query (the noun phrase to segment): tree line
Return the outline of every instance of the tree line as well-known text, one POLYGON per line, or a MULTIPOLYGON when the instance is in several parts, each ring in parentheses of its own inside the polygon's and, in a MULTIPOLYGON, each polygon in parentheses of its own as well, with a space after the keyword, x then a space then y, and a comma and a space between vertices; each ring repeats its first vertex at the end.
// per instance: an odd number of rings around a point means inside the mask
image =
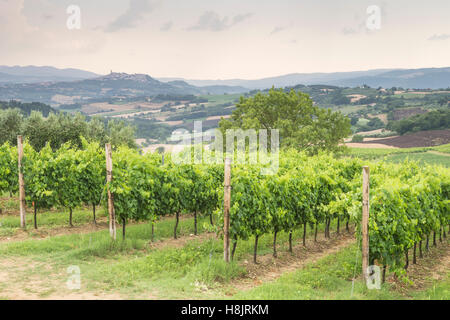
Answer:
POLYGON ((136 148, 135 139, 135 128, 120 120, 115 119, 107 120, 95 117, 89 119, 79 113, 69 114, 61 112, 56 113, 50 112, 46 117, 41 111, 31 110, 29 115, 19 108, 9 108, 4 110, 0 110, 0 144, 7 142, 12 145, 16 145, 18 135, 22 135, 35 150, 41 150, 48 142, 52 149, 59 149, 64 143, 69 143, 74 146, 80 148, 82 145, 82 136, 89 141, 96 141, 103 145, 108 142, 115 146, 126 145, 132 148, 136 148))
POLYGON ((393 131, 397 132, 401 135, 414 132, 429 130, 446 129, 450 129, 450 109, 440 109, 417 115, 404 119, 396 121, 390 121, 386 128, 393 131))

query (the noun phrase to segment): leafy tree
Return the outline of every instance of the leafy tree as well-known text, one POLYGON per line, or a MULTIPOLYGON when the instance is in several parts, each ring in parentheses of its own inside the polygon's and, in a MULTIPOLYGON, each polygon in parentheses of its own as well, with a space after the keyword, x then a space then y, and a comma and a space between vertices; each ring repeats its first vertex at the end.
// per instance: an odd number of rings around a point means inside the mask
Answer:
POLYGON ((273 88, 266 94, 258 93, 253 97, 247 98, 241 97, 239 102, 233 112, 230 120, 226 119, 220 121, 219 126, 223 133, 228 129, 236 128, 247 129, 265 130, 275 129, 279 129, 281 146, 293 147, 315 153, 322 149, 332 151, 336 151, 340 150, 339 144, 343 142, 343 139, 351 133, 350 126, 350 120, 339 112, 333 112, 328 109, 321 109, 312 102, 311 98, 307 94, 293 90, 287 93, 282 89, 277 90, 273 88))
POLYGON ((20 110, 16 108, 17 109, 8 109, 0 113, 0 144, 7 142, 14 146, 17 142, 17 137, 20 133, 23 120, 23 116, 20 110))
POLYGON ((48 105, 41 103, 37 102, 25 103, 13 100, 12 100, 8 102, 2 101, 0 101, 0 109, 19 109, 22 114, 26 116, 30 115, 32 111, 37 111, 42 112, 44 116, 48 116, 51 113, 56 113, 57 111, 48 105))
POLYGON ((397 121, 390 121, 387 126, 388 129, 395 131, 402 135, 406 133, 421 131, 425 130, 444 129, 448 129, 450 126, 450 109, 442 109, 438 110, 435 110, 422 114, 417 115, 404 119, 397 121))
POLYGON ((92 117, 88 123, 87 122, 86 134, 85 138, 89 141, 94 141, 99 142, 103 147, 106 142, 107 134, 105 125, 105 121, 104 121, 98 117, 92 117))
POLYGON ((364 141, 364 136, 356 134, 352 137, 351 143, 352 142, 357 142, 355 143, 362 142, 364 141))
POLYGON ((131 148, 136 148, 135 135, 135 128, 128 125, 123 121, 118 120, 114 119, 109 121, 107 127, 108 134, 106 139, 114 146, 118 146, 123 145, 127 146, 131 148))
POLYGON ((76 113, 73 115, 62 113, 57 114, 50 114, 46 121, 51 131, 50 135, 49 140, 53 149, 55 150, 62 146, 64 143, 69 142, 74 146, 78 148, 82 147, 81 137, 87 135, 86 128, 87 130, 87 125, 85 117, 79 113, 76 113))
POLYGON ((135 128, 125 122, 116 119, 108 121, 95 117, 89 121, 80 113, 71 114, 61 113, 51 113, 45 118, 40 111, 32 111, 29 117, 24 119, 18 110, 9 109, 0 113, 0 142, 8 141, 12 144, 16 144, 17 135, 20 133, 26 138, 34 149, 39 150, 43 148, 48 142, 55 151, 65 143, 69 143, 77 148, 82 148, 82 137, 86 138, 90 142, 97 142, 103 145, 108 142, 112 144, 114 148, 123 145, 133 148, 137 147, 134 140, 135 134, 135 128))
POLYGON ((45 119, 40 112, 36 111, 32 111, 29 117, 25 120, 23 124, 22 131, 23 135, 25 136, 29 143, 35 150, 39 151, 50 141, 49 137, 52 130, 48 124, 47 124, 45 119))
POLYGON ((350 122, 352 126, 356 125, 359 119, 358 117, 352 117, 350 122))

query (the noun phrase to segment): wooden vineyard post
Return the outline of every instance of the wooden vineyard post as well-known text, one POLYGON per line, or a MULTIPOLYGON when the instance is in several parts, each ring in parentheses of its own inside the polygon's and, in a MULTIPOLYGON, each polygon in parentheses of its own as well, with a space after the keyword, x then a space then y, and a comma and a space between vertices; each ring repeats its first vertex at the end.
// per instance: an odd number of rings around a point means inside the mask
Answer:
POLYGON ((362 227, 362 266, 363 278, 366 282, 368 277, 367 270, 369 263, 369 235, 368 231, 369 215, 369 167, 364 165, 363 170, 363 192, 362 227))
POLYGON ((25 200, 25 189, 23 173, 22 165, 23 151, 23 140, 22 136, 19 135, 17 138, 18 152, 18 171, 19 187, 19 191, 20 213, 20 224, 21 228, 26 228, 26 221, 25 200))
MULTIPOLYGON (((109 188, 108 189, 108 203, 109 223, 109 227, 110 235, 115 241, 116 239, 116 229, 115 216, 114 207, 113 196, 109 188)), ((108 185, 112 180, 112 159, 111 144, 107 143, 105 147, 106 151, 106 162, 107 180, 108 185)))
POLYGON ((230 211, 230 204, 231 188, 230 184, 231 180, 231 161, 230 157, 225 159, 224 178, 224 259, 227 264, 230 260, 230 242, 229 233, 230 219, 229 215, 230 211))

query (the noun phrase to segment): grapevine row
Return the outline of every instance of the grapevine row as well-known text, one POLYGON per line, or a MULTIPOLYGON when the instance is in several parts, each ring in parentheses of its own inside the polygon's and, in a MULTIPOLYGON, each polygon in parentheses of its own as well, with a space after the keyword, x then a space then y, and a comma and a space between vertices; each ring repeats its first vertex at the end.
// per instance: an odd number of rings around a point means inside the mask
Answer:
MULTIPOLYGON (((221 233, 223 221, 223 165, 175 165, 167 154, 163 165, 159 154, 140 155, 137 151, 122 147, 113 151, 113 181, 106 184, 105 151, 97 144, 83 141, 83 147, 79 150, 66 145, 54 152, 49 145, 37 152, 25 143, 23 167, 27 204, 34 207, 35 218, 34 222, 37 229, 36 212, 54 207, 65 208, 68 212, 70 226, 73 209, 83 204, 92 205, 95 222, 95 207, 101 204, 106 205, 105 195, 107 188, 113 193, 115 216, 123 227, 124 238, 128 221, 148 221, 153 224, 163 216, 175 214, 174 238, 176 238, 180 214, 194 214, 195 233, 197 233, 197 219, 199 215, 209 215, 212 223, 213 216, 217 217, 216 230, 221 233)), ((361 174, 362 162, 357 159, 338 159, 324 154, 312 157, 297 151, 291 150, 281 152, 278 174, 263 176, 260 165, 233 165, 231 177, 230 237, 232 241, 232 257, 239 240, 255 239, 254 259, 256 263, 258 239, 265 234, 272 234, 274 238, 273 255, 277 256, 277 235, 281 232, 289 233, 289 247, 292 251, 292 233, 299 228, 303 231, 303 245, 308 227, 316 230, 319 224, 325 224, 325 236, 330 237, 330 223, 334 219, 347 225, 351 221, 359 225, 361 217, 361 174)), ((406 162, 400 165, 379 162, 371 164, 371 186, 369 232, 371 261, 395 268, 400 267, 403 256, 408 262, 408 251, 418 246, 421 253, 423 240, 428 243, 431 235, 445 236, 445 228, 449 223, 450 171, 441 167, 419 167, 416 163, 406 162)), ((13 193, 17 192, 17 149, 6 144, 0 147, 0 191, 13 193)))

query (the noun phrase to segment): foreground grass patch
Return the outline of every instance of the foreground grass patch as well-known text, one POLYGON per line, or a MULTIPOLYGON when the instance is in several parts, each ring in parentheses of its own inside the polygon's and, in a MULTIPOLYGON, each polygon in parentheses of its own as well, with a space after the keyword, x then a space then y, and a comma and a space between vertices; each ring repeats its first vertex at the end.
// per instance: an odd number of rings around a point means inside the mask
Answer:
MULTIPOLYGON (((226 298, 223 288, 231 280, 244 276, 247 270, 240 265, 252 255, 254 239, 239 241, 234 263, 226 264, 223 260, 223 240, 216 238, 212 233, 208 236, 191 237, 194 226, 192 217, 180 220, 179 235, 186 237, 172 241, 174 221, 170 218, 159 221, 155 226, 155 242, 151 244, 151 224, 128 225, 126 239, 122 241, 120 231, 116 241, 111 241, 108 230, 79 234, 72 234, 47 238, 39 240, 33 239, 0 244, 0 259, 23 259, 33 262, 33 266, 27 267, 23 272, 40 278, 53 279, 51 284, 63 289, 67 278, 66 271, 69 266, 80 266, 82 279, 82 291, 117 293, 126 298, 226 298), (44 265, 49 267, 51 274, 42 273, 44 265)), ((260 238, 258 254, 266 254, 272 252, 273 240, 272 235, 268 234, 260 238)), ((288 234, 280 233, 278 237, 278 251, 287 250, 288 234)), ((203 233, 209 229, 209 217, 199 219, 199 231, 203 233)), ((293 236, 294 244, 301 242, 302 230, 297 230, 293 236)), ((46 287, 43 294, 48 296, 50 287, 46 287)), ((313 230, 308 229, 308 238, 313 234, 313 230)), ((53 292, 49 295, 61 294, 53 292)))
MULTIPOLYGON (((117 230, 117 241, 111 241, 108 229, 95 232, 80 234, 72 234, 52 237, 40 240, 32 239, 0 244, 0 255, 38 255, 43 254, 60 256, 69 259, 76 259, 80 260, 98 257, 103 257, 111 256, 120 252, 126 252, 133 249, 145 249, 146 245, 151 239, 152 228, 151 223, 128 226, 125 240, 121 239, 120 229, 117 230)), ((154 241, 158 241, 172 236, 174 223, 171 219, 165 219, 156 224, 154 230, 154 241)), ((180 220, 178 231, 179 236, 186 236, 194 232, 193 218, 180 220)), ((199 232, 205 232, 207 218, 199 218, 199 232)))
POLYGON ((119 288, 126 289, 138 288, 142 290, 146 287, 158 288, 158 291, 166 290, 166 294, 177 295, 182 295, 187 291, 195 292, 198 286, 212 286, 217 282, 223 282, 243 275, 245 270, 234 263, 227 265, 222 259, 223 252, 221 242, 215 239, 209 239, 202 242, 195 240, 189 241, 183 248, 175 248, 169 247, 157 250, 153 250, 145 256, 131 259, 119 259, 115 264, 105 263, 96 266, 87 272, 93 287, 111 290, 119 288), (164 283, 171 283, 170 287, 165 287, 164 283))
MULTIPOLYGON (((69 226, 69 212, 61 211, 48 211, 46 212, 42 212, 37 214, 37 222, 38 228, 43 227, 49 228, 54 227, 69 226)), ((73 211, 72 221, 75 226, 93 222, 93 215, 92 211, 81 208, 73 211)), ((20 215, 7 215, 0 218, 0 231, 5 228, 20 228, 20 215)), ((33 214, 31 213, 27 213, 26 218, 26 224, 29 230, 32 230, 34 225, 33 214)), ((103 216, 105 215, 104 210, 98 210, 98 215, 103 216)))
POLYGON ((361 260, 358 256, 355 266, 356 246, 352 245, 339 251, 338 253, 330 255, 314 263, 310 263, 300 270, 285 274, 275 281, 264 284, 248 291, 238 293, 232 298, 241 299, 284 299, 288 300, 331 299, 396 299, 401 297, 391 292, 390 292, 387 285, 383 285, 382 290, 368 290, 361 280, 355 280, 352 292, 352 279, 354 275, 358 276, 361 268, 361 260))
POLYGON ((430 287, 419 290, 412 288, 403 294, 395 290, 393 285, 387 282, 381 285, 381 289, 368 289, 361 279, 361 254, 357 251, 357 245, 352 245, 337 252, 307 265, 303 268, 294 272, 287 273, 274 281, 265 283, 248 291, 240 292, 233 296, 234 299, 256 299, 311 300, 347 300, 351 299, 366 300, 397 300, 408 299, 423 300, 450 300, 450 277, 448 272, 444 281, 434 282, 430 287), (352 281, 355 276, 356 280, 352 281))
POLYGON ((447 274, 445 281, 441 282, 437 282, 433 283, 431 287, 423 291, 413 292, 411 296, 415 300, 450 300, 450 273, 447 274))
POLYGON ((387 161, 398 163, 404 162, 405 160, 416 161, 422 165, 426 164, 433 165, 439 165, 447 167, 450 167, 450 156, 445 155, 441 155, 428 152, 424 153, 403 153, 391 155, 386 158, 387 161))

